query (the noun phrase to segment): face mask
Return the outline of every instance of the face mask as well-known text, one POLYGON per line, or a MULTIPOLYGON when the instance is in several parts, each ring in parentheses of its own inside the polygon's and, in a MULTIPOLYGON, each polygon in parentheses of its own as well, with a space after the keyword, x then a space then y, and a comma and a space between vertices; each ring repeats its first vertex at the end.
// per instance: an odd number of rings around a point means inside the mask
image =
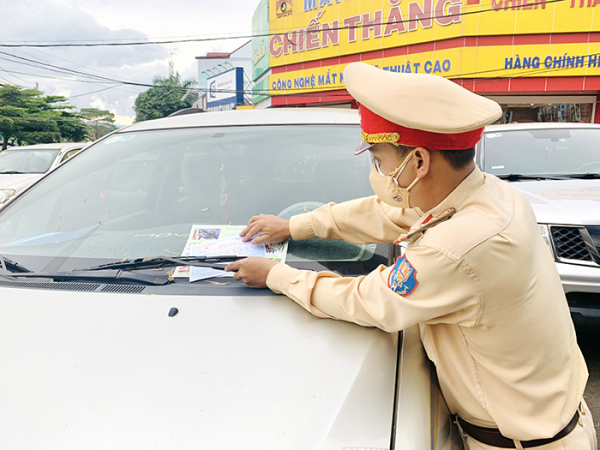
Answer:
POLYGON ((381 173, 377 161, 375 160, 372 167, 369 179, 373 190, 378 197, 387 204, 391 206, 403 208, 410 208, 410 190, 419 180, 418 176, 407 188, 399 187, 397 179, 400 175, 415 152, 414 149, 395 170, 389 175, 385 175, 381 173))

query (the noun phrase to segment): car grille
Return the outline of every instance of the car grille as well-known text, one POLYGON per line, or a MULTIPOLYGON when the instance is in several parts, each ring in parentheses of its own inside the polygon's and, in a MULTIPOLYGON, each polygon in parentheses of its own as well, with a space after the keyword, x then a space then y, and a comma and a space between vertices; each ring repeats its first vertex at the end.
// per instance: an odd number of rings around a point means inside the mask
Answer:
POLYGON ((594 259, 589 250, 585 242, 581 232, 583 228, 577 227, 551 226, 551 233, 555 251, 558 258, 566 260, 594 262, 594 259))
POLYGON ((587 226, 586 229, 590 236, 594 245, 599 252, 600 252, 600 226, 587 226))

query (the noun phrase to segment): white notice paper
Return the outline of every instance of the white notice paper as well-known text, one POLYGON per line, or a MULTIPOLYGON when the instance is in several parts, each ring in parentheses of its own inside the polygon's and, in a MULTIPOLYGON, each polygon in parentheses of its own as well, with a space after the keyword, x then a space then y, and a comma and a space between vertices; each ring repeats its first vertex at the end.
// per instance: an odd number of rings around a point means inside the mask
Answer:
MULTIPOLYGON (((264 244, 254 245, 250 242, 243 242, 241 236, 232 236, 230 237, 211 241, 204 244, 198 244, 190 246, 190 252, 192 256, 204 256, 213 257, 231 255, 253 257, 267 257, 267 252, 264 244)), ((225 272, 221 270, 209 268, 197 267, 191 266, 189 281, 192 282, 213 277, 233 276, 233 272, 225 272)), ((230 263, 222 263, 225 266, 230 263)))

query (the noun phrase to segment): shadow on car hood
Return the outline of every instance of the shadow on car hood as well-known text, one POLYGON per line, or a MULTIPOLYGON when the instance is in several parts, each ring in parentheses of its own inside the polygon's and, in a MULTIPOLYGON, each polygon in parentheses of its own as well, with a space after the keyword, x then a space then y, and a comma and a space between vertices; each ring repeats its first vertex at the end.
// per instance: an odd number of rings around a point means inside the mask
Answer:
POLYGON ((0 376, 0 418, 3 448, 52 449, 178 449, 182 448, 265 449, 339 449, 343 447, 388 448, 390 443, 396 363, 397 335, 330 320, 316 319, 291 301, 280 296, 249 297, 161 296, 44 291, 0 287, 0 358, 4 364, 0 376), (173 306, 179 310, 172 318, 168 314, 173 306))
POLYGON ((525 195, 526 199, 532 204, 538 223, 600 225, 600 180, 593 180, 573 179, 566 180, 518 181, 511 184, 525 195))

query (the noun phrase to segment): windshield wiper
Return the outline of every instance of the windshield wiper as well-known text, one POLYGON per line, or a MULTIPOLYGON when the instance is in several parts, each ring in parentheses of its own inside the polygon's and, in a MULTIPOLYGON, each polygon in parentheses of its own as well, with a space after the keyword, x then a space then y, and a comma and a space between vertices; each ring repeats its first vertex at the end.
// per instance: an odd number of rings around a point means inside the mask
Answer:
POLYGON ((5 274, 11 278, 23 278, 34 279, 39 278, 65 282, 84 282, 122 284, 132 284, 153 285, 157 286, 164 285, 171 283, 172 281, 168 275, 157 276, 138 273, 125 272, 121 270, 114 270, 103 272, 84 270, 85 271, 74 270, 69 272, 50 272, 46 273, 42 272, 33 272, 5 274))
POLYGON ((31 273, 31 271, 18 263, 13 261, 9 259, 4 256, 0 255, 0 264, 4 272, 6 273, 9 271, 13 273, 31 273))
POLYGON ((102 272, 78 271, 49 273, 39 272, 33 272, 18 263, 0 255, 0 263, 4 273, 4 277, 13 278, 42 278, 51 279, 54 281, 73 281, 124 283, 129 283, 149 285, 164 285, 170 282, 169 276, 159 276, 125 272, 118 270, 113 270, 108 272, 102 272))
POLYGON ((545 179, 556 180, 566 180, 570 178, 567 176, 540 175, 525 175, 512 173, 507 175, 498 175, 499 179, 504 179, 509 181, 530 180, 541 180, 545 179))
POLYGON ((227 255, 215 257, 197 256, 166 257, 162 256, 146 258, 140 258, 130 261, 120 261, 92 267, 84 270, 92 271, 111 270, 117 269, 124 270, 134 270, 153 269, 167 267, 187 266, 202 267, 224 270, 225 266, 217 263, 228 263, 245 258, 245 256, 227 255))
POLYGON ((598 173, 585 173, 581 174, 575 174, 569 175, 568 174, 569 178, 588 179, 598 179, 600 178, 600 174, 598 173))
POLYGON ((0 174, 24 174, 24 172, 18 171, 4 171, 0 172, 0 174))
POLYGON ((84 282, 130 284, 154 285, 156 286, 165 285, 173 282, 173 277, 169 274, 159 276, 150 274, 138 273, 137 270, 184 266, 204 267, 225 270, 225 265, 217 263, 227 263, 245 258, 245 256, 226 255, 217 257, 197 256, 185 256, 174 258, 161 256, 149 258, 141 258, 130 261, 120 261, 92 267, 80 270, 76 269, 66 272, 32 272, 16 263, 5 258, 0 255, 0 260, 5 273, 4 277, 35 279, 39 278, 65 282, 84 282), (5 268, 12 268, 12 273, 8 272, 5 268))

